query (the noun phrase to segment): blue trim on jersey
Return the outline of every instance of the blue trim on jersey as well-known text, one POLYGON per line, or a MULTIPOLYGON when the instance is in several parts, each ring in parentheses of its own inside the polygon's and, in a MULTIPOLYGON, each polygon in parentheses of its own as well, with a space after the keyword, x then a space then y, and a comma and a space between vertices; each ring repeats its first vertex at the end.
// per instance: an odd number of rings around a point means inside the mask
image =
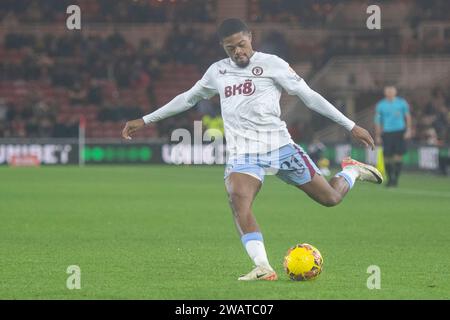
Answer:
POLYGON ((241 240, 244 246, 245 246, 248 241, 253 240, 257 240, 263 242, 263 238, 262 233, 258 232, 251 232, 253 233, 248 233, 243 235, 241 238, 241 240))

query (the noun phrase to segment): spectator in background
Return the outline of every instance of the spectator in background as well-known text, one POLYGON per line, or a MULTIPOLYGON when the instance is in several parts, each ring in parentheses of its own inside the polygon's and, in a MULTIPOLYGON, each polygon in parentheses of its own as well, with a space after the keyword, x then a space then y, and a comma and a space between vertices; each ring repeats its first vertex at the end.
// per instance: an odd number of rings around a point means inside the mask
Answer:
POLYGON ((393 187, 397 186, 401 171, 403 154, 406 152, 405 140, 411 138, 411 118, 408 104, 404 98, 397 97, 397 89, 393 86, 386 86, 384 89, 385 98, 378 102, 376 106, 375 119, 376 143, 383 146, 384 161, 388 178, 387 187, 393 187))
POLYGON ((8 135, 7 134, 8 127, 7 123, 8 113, 9 109, 4 98, 0 98, 0 137, 8 135))
POLYGON ((89 82, 89 87, 87 93, 86 99, 87 103, 97 105, 101 105, 103 101, 103 97, 102 88, 98 80, 94 78, 91 78, 89 82))
POLYGON ((86 102, 87 94, 86 89, 82 87, 81 82, 76 82, 73 88, 69 89, 69 94, 68 92, 69 98, 69 103, 72 105, 80 105, 85 103, 86 102))
POLYGON ((283 34, 276 31, 274 31, 267 34, 262 41, 260 50, 267 53, 272 54, 279 56, 284 59, 288 59, 288 44, 283 34))
POLYGON ((431 124, 436 133, 436 138, 439 144, 443 143, 446 139, 448 134, 449 120, 449 110, 447 106, 447 100, 445 96, 444 91, 440 88, 435 88, 432 93, 432 98, 429 105, 429 112, 431 115, 431 124))
POLYGON ((8 110, 9 109, 6 103, 5 99, 1 98, 0 99, 0 123, 1 121, 5 121, 7 120, 8 110))
POLYGON ((329 176, 331 173, 329 169, 330 161, 324 155, 326 148, 326 146, 322 143, 318 137, 314 137, 312 142, 308 147, 308 152, 311 158, 318 166, 324 176, 329 176))

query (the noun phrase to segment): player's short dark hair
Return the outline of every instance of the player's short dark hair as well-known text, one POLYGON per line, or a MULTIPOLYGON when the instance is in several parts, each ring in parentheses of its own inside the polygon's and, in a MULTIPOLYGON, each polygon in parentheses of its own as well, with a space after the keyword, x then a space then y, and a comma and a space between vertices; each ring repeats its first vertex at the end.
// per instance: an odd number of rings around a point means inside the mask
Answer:
POLYGON ((219 26, 217 32, 218 36, 221 42, 225 37, 227 37, 236 33, 243 32, 250 32, 250 30, 245 22, 237 18, 231 18, 224 20, 219 26))

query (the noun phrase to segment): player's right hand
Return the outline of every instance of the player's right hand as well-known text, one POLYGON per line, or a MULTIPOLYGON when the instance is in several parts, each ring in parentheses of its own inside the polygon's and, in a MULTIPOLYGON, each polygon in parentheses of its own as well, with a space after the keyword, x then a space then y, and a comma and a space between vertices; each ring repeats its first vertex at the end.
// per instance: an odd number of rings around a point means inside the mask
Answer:
POLYGON ((124 129, 122 131, 122 136, 124 139, 131 140, 131 134, 132 134, 141 128, 145 126, 144 120, 142 119, 137 119, 133 120, 126 122, 124 129))

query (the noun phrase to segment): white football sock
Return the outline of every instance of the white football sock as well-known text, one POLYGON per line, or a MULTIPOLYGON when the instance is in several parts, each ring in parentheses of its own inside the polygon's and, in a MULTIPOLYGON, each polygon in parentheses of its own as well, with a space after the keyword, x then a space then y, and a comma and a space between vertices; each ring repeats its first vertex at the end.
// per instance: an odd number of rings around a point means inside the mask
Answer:
POLYGON ((350 187, 351 188, 352 188, 357 178, 359 177, 360 173, 357 167, 356 166, 348 165, 350 166, 346 166, 343 170, 336 174, 336 176, 340 176, 344 178, 348 183, 350 187))
POLYGON ((253 261, 256 266, 263 266, 272 269, 272 268, 269 263, 266 252, 265 247, 263 242, 259 240, 250 240, 246 242, 245 247, 248 254, 253 261))

